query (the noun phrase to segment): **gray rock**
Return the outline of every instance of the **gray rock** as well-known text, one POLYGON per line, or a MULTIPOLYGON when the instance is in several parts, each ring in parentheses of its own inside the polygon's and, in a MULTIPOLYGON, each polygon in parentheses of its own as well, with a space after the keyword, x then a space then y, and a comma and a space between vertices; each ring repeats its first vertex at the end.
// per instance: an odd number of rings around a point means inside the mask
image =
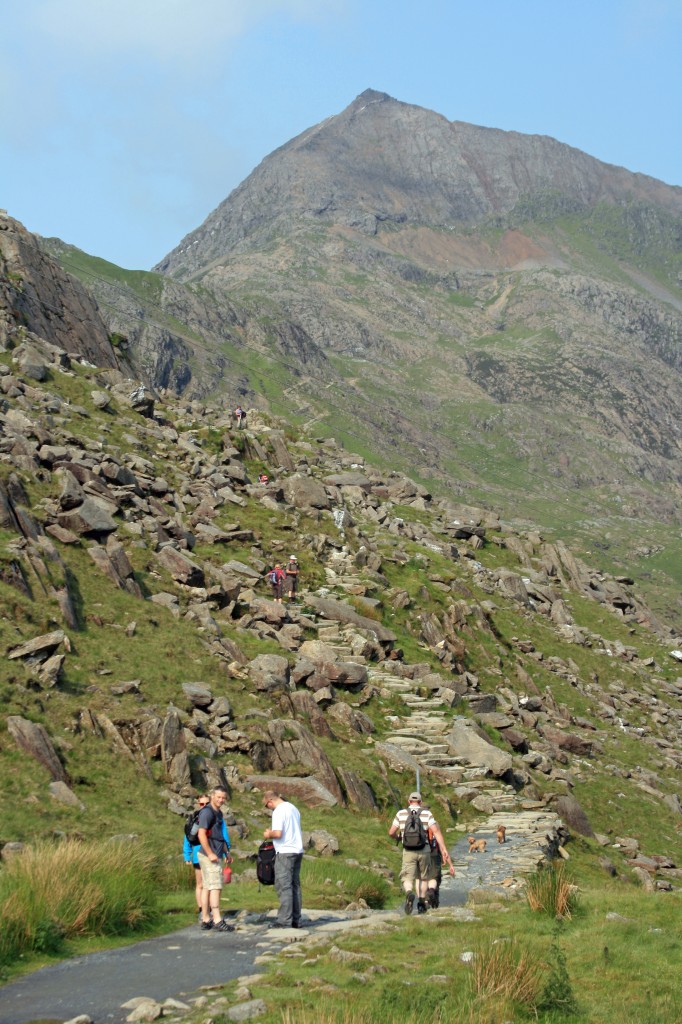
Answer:
POLYGON ((311 777, 306 778, 271 775, 255 775, 248 777, 247 782, 252 786, 264 792, 270 790, 281 793, 285 798, 295 803, 300 802, 309 807, 334 806, 338 803, 336 797, 317 780, 311 777))
POLYGON ((587 816, 584 810, 576 798, 570 795, 562 795, 556 799, 553 803, 554 808, 569 829, 579 834, 590 838, 594 838, 594 832, 587 816))
POLYGON ((512 768, 512 756, 508 752, 500 750, 492 745, 488 739, 483 736, 464 720, 458 720, 454 722, 448 738, 448 751, 454 756, 462 758, 471 765, 483 767, 496 776, 503 775, 512 768))
POLYGON ((193 706, 197 708, 206 708, 212 705, 213 701, 213 695, 208 687, 202 683, 183 683, 182 688, 183 692, 193 706))
POLYGON ((31 722, 18 716, 8 716, 7 721, 8 731, 19 747, 45 767, 55 781, 63 782, 68 784, 69 780, 67 773, 58 757, 54 747, 45 729, 42 725, 31 722))
POLYGON ((267 1012, 267 1006, 262 999, 257 999, 237 1004, 228 1009, 226 1016, 231 1021, 239 1022, 257 1018, 267 1012))
POLYGON ((64 642, 65 638, 65 633, 61 630, 57 630, 50 633, 42 635, 24 643, 12 649, 7 656, 10 661, 17 658, 31 657, 35 655, 42 655, 46 657, 54 651, 54 649, 64 642))
POLYGON ((198 588, 205 586, 205 578, 203 569, 182 552, 167 544, 155 555, 161 565, 168 570, 174 580, 188 586, 198 588))
POLYGON ((289 667, 287 659, 279 655, 265 654, 259 655, 250 662, 247 667, 251 680, 257 690, 267 692, 280 689, 289 689, 289 667))
POLYGON ((48 786, 49 794, 57 801, 63 804, 75 807, 82 811, 86 809, 84 805, 65 782, 61 781, 53 781, 48 786))
POLYGON ((287 479, 283 484, 283 489, 286 501, 290 504, 298 508, 331 509, 331 502, 323 485, 311 477, 296 475, 287 479))
POLYGON ((94 533, 109 533, 117 530, 117 525, 112 516, 113 506, 89 495, 80 506, 59 514, 58 519, 59 525, 79 535, 94 533))

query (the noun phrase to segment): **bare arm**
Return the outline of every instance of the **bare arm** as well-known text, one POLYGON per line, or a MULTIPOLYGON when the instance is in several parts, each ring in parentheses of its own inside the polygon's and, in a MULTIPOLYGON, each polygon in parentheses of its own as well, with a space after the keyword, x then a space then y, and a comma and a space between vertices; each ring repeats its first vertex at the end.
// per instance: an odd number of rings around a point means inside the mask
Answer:
POLYGON ((208 830, 201 828, 199 828, 197 835, 203 852, 210 861, 217 862, 219 858, 211 849, 208 842, 208 830))
POLYGON ((282 836, 282 830, 274 829, 272 828, 264 830, 263 835, 265 839, 280 839, 282 836))

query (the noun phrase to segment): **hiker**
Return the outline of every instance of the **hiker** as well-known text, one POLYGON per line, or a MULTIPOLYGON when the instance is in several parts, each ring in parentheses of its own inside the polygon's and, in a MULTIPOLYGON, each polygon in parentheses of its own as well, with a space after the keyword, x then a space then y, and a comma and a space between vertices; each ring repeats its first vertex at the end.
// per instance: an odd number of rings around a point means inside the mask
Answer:
POLYGON ((237 422, 237 428, 242 429, 244 422, 246 418, 246 413, 239 404, 234 411, 234 416, 237 422))
POLYGON ((300 928, 302 902, 300 880, 300 873, 303 854, 303 845, 299 811, 293 804, 285 800, 278 792, 270 791, 264 794, 263 803, 264 807, 272 812, 271 827, 263 831, 263 838, 272 840, 276 850, 275 869, 275 887, 280 903, 276 921, 268 927, 273 928, 300 928))
POLYGON ((442 880, 442 867, 445 863, 452 877, 455 873, 454 865, 446 848, 442 852, 435 834, 433 828, 429 828, 427 833, 430 851, 430 866, 428 874, 426 901, 428 907, 434 909, 438 908, 440 888, 442 880))
POLYGON ((273 602, 282 603, 282 592, 285 578, 285 574, 280 563, 276 563, 272 569, 268 572, 268 580, 272 588, 273 596, 273 602))
POLYGON ((218 786, 211 791, 209 802, 199 813, 198 822, 198 837, 200 845, 197 856, 202 878, 202 930, 233 931, 235 927, 222 918, 220 907, 220 895, 223 885, 222 863, 231 864, 230 844, 225 827, 221 808, 228 796, 224 787, 218 786))
POLYGON ((398 811, 389 830, 389 837, 394 838, 399 837, 403 845, 402 865, 400 875, 406 897, 405 902, 405 914, 411 914, 414 906, 416 888, 418 914, 424 914, 427 909, 426 901, 427 885, 430 869, 430 851, 428 837, 428 829, 432 830, 444 860, 449 856, 439 827, 430 811, 422 806, 421 794, 415 791, 410 794, 407 807, 398 811))
MULTIPOLYGON (((193 867, 195 875, 195 893, 199 917, 202 918, 202 892, 203 890, 201 868, 198 859, 198 854, 200 849, 200 845, 193 845, 185 833, 183 845, 183 855, 185 863, 193 867)), ((197 801, 199 810, 209 805, 210 799, 208 795, 204 794, 199 796, 197 801)), ((222 831, 224 840, 228 850, 230 847, 230 842, 226 824, 223 819, 222 831)))
POLYGON ((285 570, 285 583, 288 588, 288 599, 292 600, 296 595, 298 587, 299 569, 297 557, 291 554, 285 570))
POLYGON ((268 484, 269 480, 268 476, 265 472, 261 472, 258 478, 258 482, 264 486, 268 484))

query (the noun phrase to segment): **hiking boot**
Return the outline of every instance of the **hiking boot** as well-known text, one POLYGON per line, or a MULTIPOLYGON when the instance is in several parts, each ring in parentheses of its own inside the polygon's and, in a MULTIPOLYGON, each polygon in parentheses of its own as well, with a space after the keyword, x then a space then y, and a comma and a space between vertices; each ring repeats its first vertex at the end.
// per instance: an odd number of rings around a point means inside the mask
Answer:
POLYGON ((412 914, 415 898, 415 893, 409 893, 406 895, 405 906, 405 913, 408 915, 412 914))
POLYGON ((207 930, 205 931, 211 930, 214 926, 212 920, 206 921, 202 920, 200 926, 201 930, 207 930))
POLYGON ((433 889, 428 891, 426 899, 428 906, 433 909, 437 908, 439 903, 437 890, 433 889))
POLYGON ((214 926, 215 930, 218 932, 232 932, 235 930, 235 926, 224 919, 218 924, 214 926))
POLYGON ((427 912, 427 908, 426 904, 424 900, 420 899, 417 904, 417 914, 424 914, 427 912))

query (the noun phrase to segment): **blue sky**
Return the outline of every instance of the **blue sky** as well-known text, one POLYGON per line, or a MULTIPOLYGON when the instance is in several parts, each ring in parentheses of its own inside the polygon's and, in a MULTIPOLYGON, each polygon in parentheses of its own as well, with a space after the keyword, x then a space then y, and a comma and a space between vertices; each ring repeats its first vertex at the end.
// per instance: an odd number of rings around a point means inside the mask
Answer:
POLYGON ((492 0, 478 4, 453 0, 191 0, 24 0, 3 6, 3 60, 0 69, 0 205, 36 233, 55 236, 127 268, 148 269, 203 220, 267 154, 309 126, 343 109, 364 89, 373 88, 457 120, 510 130, 550 135, 606 161, 682 186, 682 134, 678 128, 682 95, 682 0, 574 0, 573 4, 536 0, 492 0))

